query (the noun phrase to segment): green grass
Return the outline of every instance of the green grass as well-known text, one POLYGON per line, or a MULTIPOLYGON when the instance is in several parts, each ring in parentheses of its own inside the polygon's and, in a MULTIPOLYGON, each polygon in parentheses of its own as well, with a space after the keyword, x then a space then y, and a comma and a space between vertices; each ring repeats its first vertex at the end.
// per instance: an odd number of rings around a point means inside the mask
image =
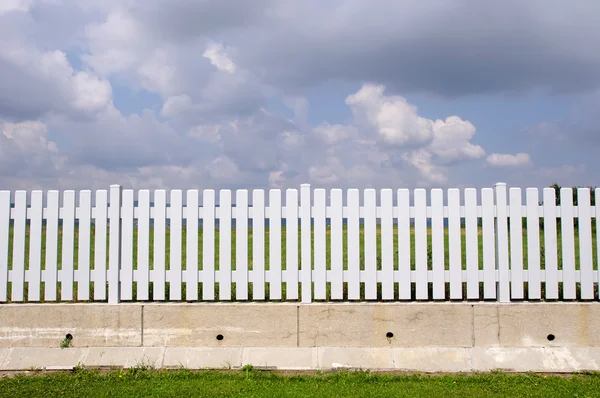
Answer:
POLYGON ((575 375, 564 377, 529 374, 513 375, 498 373, 471 375, 398 375, 374 374, 367 372, 337 372, 326 375, 280 375, 265 371, 249 370, 223 372, 209 371, 193 372, 184 370, 176 371, 165 371, 130 369, 100 375, 90 371, 77 371, 74 375, 62 374, 39 376, 22 376, 0 379, 0 393, 7 397, 123 397, 329 397, 522 397, 597 397, 600 390, 600 376, 595 374, 575 375))
MULTIPOLYGON (((269 247, 270 233, 269 229, 265 227, 264 240, 264 265, 266 270, 270 270, 270 252, 269 247)), ((216 270, 221 267, 219 230, 215 229, 214 250, 215 254, 213 262, 216 270)), ((287 229, 283 226, 281 236, 281 259, 282 269, 287 269, 286 236, 287 229)), ((254 263, 253 243, 254 233, 250 227, 248 234, 248 268, 253 269, 254 263)), ((200 227, 198 235, 198 264, 193 265, 198 269, 203 269, 203 235, 200 227)), ((328 226, 326 237, 326 268, 331 269, 331 232, 328 226)), ((135 270, 138 266, 138 230, 134 228, 133 241, 133 264, 135 270)), ((484 258, 482 236, 480 227, 478 235, 478 250, 479 270, 484 268, 484 258)), ((182 270, 192 265, 186 263, 186 228, 182 232, 182 243, 181 248, 182 270)), ((236 234, 234 229, 231 238, 231 268, 236 270, 236 234)), ((528 253, 527 230, 523 227, 523 255, 524 269, 528 268, 528 253)), ((343 232, 343 267, 347 270, 348 254, 347 238, 348 232, 345 226, 343 232)), ((376 236, 377 250, 376 267, 381 270, 381 231, 378 226, 376 236)), ((166 247, 165 254, 165 264, 168 271, 171 254, 170 241, 170 232, 167 228, 165 236, 166 247)), ((361 227, 360 236, 360 266, 362 270, 365 266, 364 231, 361 227)), ((411 230, 410 252, 411 264, 411 269, 415 270, 415 231, 411 230)), ((541 269, 545 269, 544 231, 540 230, 540 249, 541 269)), ((466 237, 465 230, 461 229, 462 249, 462 267, 466 270, 466 237)), ((74 243, 74 259, 75 269, 79 268, 78 259, 79 246, 78 231, 76 227, 74 243)), ((154 268, 154 231, 151 229, 149 238, 150 244, 150 269, 154 268)), ((91 270, 95 268, 94 243, 95 232, 92 226, 92 236, 89 251, 91 260, 90 265, 91 270)), ((398 232, 394 228, 394 268, 398 269, 398 232)), ((560 228, 557 234, 558 248, 557 252, 558 260, 558 270, 562 269, 562 250, 560 228)), ((57 264, 60 270, 62 266, 62 227, 59 232, 57 264)), ((444 229, 445 243, 445 268, 449 269, 449 255, 448 230, 444 229)), ((428 269, 432 269, 431 229, 428 229, 427 241, 428 247, 428 269)), ((575 267, 579 270, 579 238, 576 230, 574 243, 575 255, 575 267)), ((592 232, 594 269, 598 268, 597 261, 596 232, 594 227, 592 232)), ((44 228, 42 243, 42 269, 45 269, 46 245, 44 228)), ((14 231, 11 227, 9 246, 9 268, 12 268, 12 244, 14 231)), ((27 228, 25 251, 29 254, 29 228, 27 228)), ((25 255, 25 268, 29 269, 29 257, 25 255)), ((167 299, 169 298, 169 286, 166 287, 167 299)), ((269 298, 269 286, 266 286, 267 296, 269 298)), ((232 283, 232 292, 235 292, 235 285, 232 283)), ((90 289, 99 288, 91 284, 90 289)), ((301 262, 299 249, 298 264, 301 262)), ((249 287, 251 293, 253 287, 251 283, 249 287)), ((108 254, 108 235, 106 241, 108 254)), ((311 240, 314 246, 314 234, 311 240)), ((300 232, 298 243, 300 248, 300 232)), ((284 293, 286 287, 284 283, 283 287, 284 293)), ((42 283, 42 296, 44 287, 42 283)))

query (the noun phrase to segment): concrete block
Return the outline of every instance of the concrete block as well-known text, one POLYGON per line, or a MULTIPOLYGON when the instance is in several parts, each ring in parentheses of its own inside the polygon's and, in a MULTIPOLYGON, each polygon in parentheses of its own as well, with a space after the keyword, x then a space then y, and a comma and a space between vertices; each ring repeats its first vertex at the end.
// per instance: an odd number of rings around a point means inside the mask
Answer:
POLYGON ((453 348, 431 347, 426 347, 422 348, 392 348, 395 369, 425 372, 467 372, 471 371, 470 354, 469 348, 453 348))
POLYGON ((71 342, 71 347, 106 346, 139 346, 141 342, 141 306, 124 304, 115 305, 99 304, 45 304, 7 304, 0 306, 0 347, 58 347, 67 334, 71 334, 73 338, 71 342))
POLYGON ((163 363, 163 367, 175 368, 198 369, 224 369, 237 368, 241 367, 242 361, 242 348, 238 347, 207 348, 191 347, 166 347, 163 363))
POLYGON ((0 370, 16 370, 45 369, 50 370, 71 369, 79 364, 84 364, 87 353, 87 348, 82 349, 74 348, 67 348, 63 349, 59 348, 27 347, 17 347, 12 349, 8 360, 0 370))
POLYGON ((473 348, 472 353, 472 366, 474 370, 481 371, 499 370, 519 372, 568 372, 591 371, 600 369, 597 360, 600 354, 600 349, 594 348, 541 347, 535 348, 516 348, 495 347, 491 348, 473 348))
POLYGON ((299 306, 299 346, 304 347, 419 347, 450 346, 455 347, 470 347, 473 343, 473 311, 471 305, 459 303, 440 304, 436 303, 378 303, 374 304, 364 303, 350 303, 328 304, 313 303, 299 306), (386 338, 388 332, 393 334, 392 338, 386 338))
POLYGON ((269 367, 291 370, 299 370, 312 369, 316 368, 318 363, 317 352, 315 348, 295 348, 286 347, 282 348, 264 347, 250 347, 243 350, 242 366, 250 364, 256 367, 269 367))
POLYGON ((367 369, 394 369, 393 349, 387 348, 337 347, 318 347, 318 367, 321 369, 344 368, 367 369))
POLYGON ((93 347, 88 349, 88 353, 83 364, 87 367, 120 367, 129 368, 139 366, 148 366, 159 369, 162 365, 162 361, 164 354, 164 347, 93 347))
POLYGON ((498 305, 500 333, 500 346, 505 347, 600 347, 600 303, 524 303, 521 304, 498 305))
POLYGON ((239 346, 269 346, 288 347, 297 345, 297 305, 291 304, 246 303, 238 304, 212 303, 210 304, 153 304, 144 306, 144 346, 228 347, 239 346), (221 340, 217 339, 218 334, 222 336, 221 340))
POLYGON ((494 347, 500 345, 499 336, 500 328, 498 314, 499 312, 497 304, 492 304, 481 303, 473 305, 473 345, 476 347, 494 347))

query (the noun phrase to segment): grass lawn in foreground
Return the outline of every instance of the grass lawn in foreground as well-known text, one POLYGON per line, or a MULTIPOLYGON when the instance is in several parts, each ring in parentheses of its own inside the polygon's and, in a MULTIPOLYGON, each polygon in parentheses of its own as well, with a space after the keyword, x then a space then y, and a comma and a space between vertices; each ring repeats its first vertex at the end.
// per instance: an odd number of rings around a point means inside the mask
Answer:
POLYGON ((524 396, 557 397, 590 397, 600 395, 600 376, 595 374, 566 376, 512 375, 499 373, 472 375, 439 375, 434 376, 373 374, 366 372, 338 372, 327 375, 310 375, 282 376, 271 373, 245 369, 228 372, 204 371, 198 372, 184 371, 162 371, 132 369, 100 375, 89 371, 79 371, 72 375, 66 374, 38 376, 22 376, 0 379, 0 395, 8 397, 159 397, 364 397, 516 397, 524 396))

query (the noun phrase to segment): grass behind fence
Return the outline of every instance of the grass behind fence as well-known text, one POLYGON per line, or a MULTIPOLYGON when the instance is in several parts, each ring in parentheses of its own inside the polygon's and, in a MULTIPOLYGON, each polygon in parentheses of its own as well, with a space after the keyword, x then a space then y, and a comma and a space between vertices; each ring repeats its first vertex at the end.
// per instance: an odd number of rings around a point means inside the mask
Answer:
MULTIPOLYGON (((270 270, 270 229, 266 227, 264 233, 264 270, 270 270)), ((281 228, 281 266, 284 271, 287 267, 286 240, 286 227, 281 228)), ((215 228, 214 251, 215 253, 214 264, 216 270, 220 269, 220 244, 219 229, 215 228)), ((203 270, 203 229, 198 229, 198 263, 195 268, 203 270)), ((248 269, 253 270, 253 241, 254 231, 249 227, 248 234, 248 269)), ((326 268, 331 270, 331 231, 329 225, 326 230, 326 268)), ((382 269, 381 250, 381 229, 378 225, 376 234, 377 254, 376 263, 378 271, 382 269)), ((348 245, 347 241, 348 231, 345 225, 343 231, 343 268, 348 269, 348 245)), ((232 228, 231 241, 231 269, 236 270, 236 231, 232 228)), ((95 269, 95 231, 92 225, 90 243, 90 269, 95 269)), ((134 227, 133 240, 133 267, 137 270, 138 258, 138 230, 134 227)), ((150 269, 154 269, 154 232, 151 228, 149 236, 149 259, 150 269)), ((360 269, 365 270, 364 230, 361 225, 360 234, 360 269)), ((484 264, 481 226, 478 231, 478 257, 479 269, 483 269, 484 264)), ((42 227, 41 268, 46 269, 46 230, 42 227)), ((411 228, 410 256, 411 262, 411 270, 415 270, 415 230, 411 228)), ((524 269, 528 268, 527 228, 523 228, 523 257, 524 269)), ((466 238, 465 229, 461 228, 462 268, 466 270, 466 238)), ((169 271, 170 255, 170 230, 166 229, 165 269, 169 271)), ((186 270, 188 266, 186 259, 186 227, 182 231, 182 269, 186 270)), ((432 270, 432 257, 431 228, 428 228, 427 239, 428 252, 427 259, 428 269, 432 270)), ((75 226, 74 253, 74 268, 78 270, 79 232, 75 226)), ((540 233, 540 267, 545 270, 544 229, 540 233)), ((9 269, 12 269, 14 230, 11 226, 10 232, 8 261, 9 269)), ((598 269, 597 259, 596 232, 594 227, 592 232, 593 268, 598 269)), ((62 269, 62 237, 63 229, 59 227, 58 242, 58 270, 62 269)), ((397 227, 394 227, 394 269, 398 270, 398 240, 397 227)), ((448 228, 444 232, 445 269, 449 269, 449 259, 448 228)), ((559 228, 557 235, 558 270, 562 269, 562 254, 561 233, 559 228)), ((576 270, 580 267, 578 234, 576 229, 574 244, 576 270)), ((25 269, 29 269, 29 226, 26 226, 25 269)), ((301 237, 299 228, 298 237, 298 266, 301 266, 301 237)), ((286 283, 282 282, 282 298, 286 298, 286 283)), ((165 283, 166 300, 169 300, 169 282, 165 283)), ((93 290, 99 288, 90 282, 90 297, 93 298, 93 290)), ((269 299, 269 284, 265 283, 265 298, 269 299)), ((249 299, 252 299, 253 284, 248 285, 249 299)), ((232 299, 235 300, 235 283, 232 283, 232 299)), ((44 294, 44 282, 41 282, 41 295, 43 302, 44 294)), ((327 288, 327 301, 331 298, 329 282, 327 288)), ((415 287, 413 283, 412 288, 412 299, 415 300, 415 287)), ((108 267, 108 233, 107 236, 107 257, 105 267, 108 267)), ((133 293, 135 301, 137 289, 134 281, 133 293)), ((364 299, 364 287, 361 283, 361 299, 364 299)), ((381 299, 381 286, 378 284, 378 299, 381 299)), ((344 299, 347 299, 347 288, 344 283, 344 299)), ((525 299, 527 299, 527 283, 524 283, 525 299)), ((77 298, 77 283, 75 283, 74 297, 77 298)), ((449 287, 446 283, 446 297, 449 297, 449 287)), ((395 284, 395 298, 398 298, 398 288, 395 284)), ((429 288, 429 296, 433 295, 431 282, 429 288)), ((150 298, 154 287, 151 281, 150 286, 150 298)), ((219 286, 217 282, 215 291, 218 298, 219 286)), ((466 297, 466 287, 463 283, 463 296, 466 297)), ((202 298, 201 283, 199 288, 199 297, 202 298)), ((480 297, 483 297, 483 287, 481 283, 480 297)), ((314 230, 311 238, 314 249, 314 230)), ((185 300, 185 281, 182 293, 185 300)), ((60 282, 57 291, 60 298, 60 282)), ((544 283, 542 283, 542 295, 544 295, 544 283)), ((314 250, 312 250, 313 262, 314 269, 314 250)), ((26 283, 25 290, 26 296, 28 287, 26 283)))

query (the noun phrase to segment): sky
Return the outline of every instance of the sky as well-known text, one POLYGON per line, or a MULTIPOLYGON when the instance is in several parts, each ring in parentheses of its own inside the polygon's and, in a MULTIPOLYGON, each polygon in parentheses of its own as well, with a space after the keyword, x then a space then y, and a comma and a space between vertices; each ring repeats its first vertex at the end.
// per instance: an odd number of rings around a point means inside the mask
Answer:
POLYGON ((307 183, 316 188, 482 188, 504 181, 511 187, 600 186, 600 128, 596 119, 600 109, 600 23, 600 3, 596 0, 561 1, 391 0, 152 0, 0 0, 0 189, 104 189, 115 183, 132 189, 288 189, 307 183))

